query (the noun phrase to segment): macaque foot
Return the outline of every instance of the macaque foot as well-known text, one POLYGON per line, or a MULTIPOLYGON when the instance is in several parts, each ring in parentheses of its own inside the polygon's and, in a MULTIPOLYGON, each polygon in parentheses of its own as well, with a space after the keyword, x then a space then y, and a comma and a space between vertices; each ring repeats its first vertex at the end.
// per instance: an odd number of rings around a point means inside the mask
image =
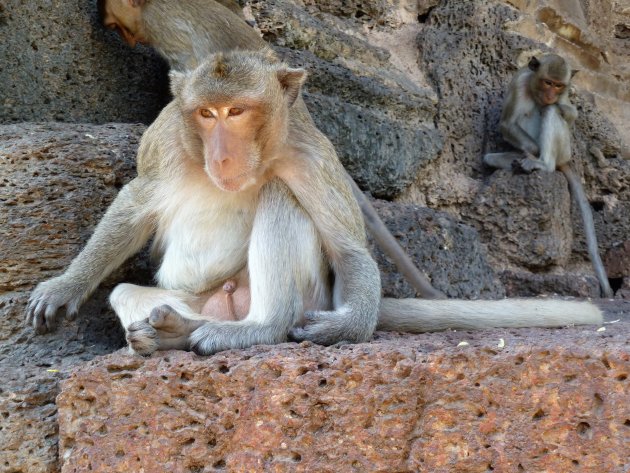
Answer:
POLYGON ((538 159, 530 157, 525 158, 519 163, 522 170, 529 173, 535 170, 544 170, 544 164, 538 159))
POLYGON ((153 309, 148 319, 130 324, 127 330, 127 340, 132 350, 141 355, 149 355, 157 350, 181 349, 185 350, 189 349, 189 337, 191 333, 206 322, 202 320, 193 320, 183 317, 166 304, 153 309))
POLYGON ((347 308, 334 311, 317 311, 307 312, 304 314, 305 324, 303 327, 295 327, 290 330, 289 335, 289 339, 297 342, 304 341, 310 341, 317 344, 329 346, 338 344, 357 343, 365 342, 371 338, 373 331, 366 327, 366 324, 352 323, 352 318, 347 308))
POLYGON ((129 345, 130 350, 138 354, 147 356, 158 350, 159 346, 157 335, 157 331, 148 323, 148 319, 141 321, 136 321, 129 325, 126 330, 126 339, 129 345))

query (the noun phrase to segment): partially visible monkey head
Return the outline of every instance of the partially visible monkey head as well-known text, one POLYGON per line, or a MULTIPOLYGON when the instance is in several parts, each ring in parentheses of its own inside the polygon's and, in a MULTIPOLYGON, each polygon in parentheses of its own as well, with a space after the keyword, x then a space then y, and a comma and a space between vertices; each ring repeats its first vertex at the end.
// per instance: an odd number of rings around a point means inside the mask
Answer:
POLYGON ((188 72, 171 71, 171 88, 186 122, 199 138, 203 149, 204 168, 218 188, 228 191, 236 192, 262 182, 273 162, 282 157, 287 145, 289 110, 299 95, 307 73, 302 69, 293 69, 279 61, 273 52, 253 52, 238 51, 212 55, 195 70, 188 72))
POLYGON ((115 31, 119 34, 126 43, 133 47, 138 43, 148 44, 148 41, 142 19, 142 8, 147 0, 98 0, 97 5, 100 17, 105 27, 110 30, 115 31))
POLYGON ((566 93, 570 83, 572 73, 566 61, 560 56, 553 54, 548 54, 539 59, 533 56, 528 64, 529 69, 534 72, 534 76, 529 85, 534 99, 541 106, 556 104, 562 94, 566 93))

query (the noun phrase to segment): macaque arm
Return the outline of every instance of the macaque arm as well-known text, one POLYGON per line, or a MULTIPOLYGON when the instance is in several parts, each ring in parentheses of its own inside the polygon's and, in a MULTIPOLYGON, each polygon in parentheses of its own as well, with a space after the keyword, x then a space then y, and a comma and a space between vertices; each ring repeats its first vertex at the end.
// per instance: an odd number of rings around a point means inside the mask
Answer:
POLYGON ((146 197, 148 184, 141 178, 136 178, 122 189, 101 220, 85 247, 62 275, 41 283, 35 289, 31 295, 27 309, 27 323, 32 323, 37 332, 45 332, 56 327, 58 309, 65 306, 67 314, 72 316, 77 313, 80 305, 94 290, 102 280, 144 245, 151 234, 152 226, 147 210, 146 197))
POLYGON ((306 306, 330 307, 330 299, 327 276, 328 268, 323 258, 319 239, 312 222, 288 190, 285 184, 277 179, 268 183, 262 188, 258 207, 252 230, 248 255, 248 264, 251 302, 249 313, 245 319, 235 322, 208 322, 193 332, 190 338, 191 349, 197 353, 205 355, 228 349, 245 348, 255 344, 273 344, 286 341, 288 332, 299 320, 306 306))
POLYGON ((578 114, 577 109, 569 100, 566 93, 562 96, 561 96, 557 104, 560 113, 569 126, 573 124, 576 119, 578 114))
POLYGON ((420 272, 380 218, 373 206, 349 174, 346 171, 346 175, 363 214, 365 223, 369 231, 384 252, 396 265, 405 278, 414 288, 421 297, 429 299, 443 299, 447 297, 440 291, 434 288, 426 276, 420 272))
POLYGON ((519 120, 531 105, 532 100, 526 96, 523 91, 526 86, 527 74, 518 74, 510 85, 508 91, 504 104, 499 126, 502 134, 505 140, 516 148, 524 152, 535 156, 539 156, 540 150, 538 144, 535 139, 526 132, 519 124, 519 120))
POLYGON ((330 142, 312 126, 308 131, 310 138, 301 139, 302 133, 296 131, 295 142, 304 144, 290 163, 285 163, 280 176, 288 185, 315 224, 335 275, 334 292, 334 311, 318 311, 305 314, 306 326, 292 330, 292 338, 299 340, 307 340, 327 345, 345 341, 352 342, 363 342, 370 339, 376 324, 380 299, 380 274, 377 266, 366 248, 365 230, 361 214, 343 169, 330 142))

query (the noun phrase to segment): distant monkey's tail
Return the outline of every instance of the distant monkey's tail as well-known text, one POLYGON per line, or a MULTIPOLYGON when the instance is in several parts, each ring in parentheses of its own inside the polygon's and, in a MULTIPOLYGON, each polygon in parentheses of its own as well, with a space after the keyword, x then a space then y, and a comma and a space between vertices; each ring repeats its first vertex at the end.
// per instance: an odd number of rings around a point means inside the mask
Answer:
POLYGON ((557 327, 576 324, 600 324, 603 320, 601 311, 591 302, 563 301, 544 299, 514 299, 492 300, 442 300, 398 299, 384 298, 381 304, 377 330, 409 332, 415 333, 439 331, 447 329, 460 329, 465 330, 490 328, 557 327))
POLYGON ((591 261, 597 278, 600 284, 602 295, 608 298, 612 298, 614 294, 611 288, 604 266, 600 257, 598 247, 591 209, 579 177, 572 169, 569 164, 564 164, 557 167, 565 176, 568 182, 572 194, 579 208, 583 222, 589 256, 591 261))

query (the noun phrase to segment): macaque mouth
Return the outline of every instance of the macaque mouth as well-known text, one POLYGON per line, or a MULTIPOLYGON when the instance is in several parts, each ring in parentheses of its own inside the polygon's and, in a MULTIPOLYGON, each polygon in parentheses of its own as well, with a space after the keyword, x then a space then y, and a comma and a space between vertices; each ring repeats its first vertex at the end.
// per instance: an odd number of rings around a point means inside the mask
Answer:
POLYGON ((249 170, 235 176, 229 177, 224 177, 217 175, 211 174, 211 176, 217 185, 222 188, 229 191, 236 191, 240 190, 244 187, 246 187, 241 181, 245 180, 250 177, 253 177, 255 171, 249 170))

